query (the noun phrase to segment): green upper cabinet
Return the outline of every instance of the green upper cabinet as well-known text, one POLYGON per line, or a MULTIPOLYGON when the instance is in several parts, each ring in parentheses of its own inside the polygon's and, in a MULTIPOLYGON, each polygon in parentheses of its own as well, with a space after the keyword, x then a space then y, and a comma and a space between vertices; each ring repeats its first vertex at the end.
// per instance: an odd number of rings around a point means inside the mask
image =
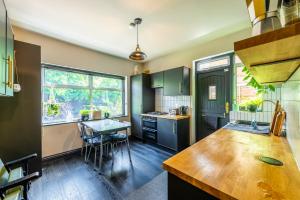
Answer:
POLYGON ((9 19, 7 18, 6 28, 7 32, 6 37, 6 72, 7 70, 6 77, 6 95, 9 96, 13 96, 14 75, 14 37, 9 19))
POLYGON ((180 68, 176 68, 164 71, 164 78, 163 82, 164 92, 164 96, 175 96, 186 95, 190 95, 190 69, 186 67, 178 67, 180 68))
POLYGON ((5 62, 6 54, 6 12, 4 4, 2 0, 0 2, 0 60, 1 58, 0 65, 0 95, 5 95, 6 91, 6 60, 5 62))
POLYGON ((164 86, 163 83, 164 85, 163 78, 163 72, 159 72, 151 74, 151 88, 160 88, 164 86))
POLYGON ((11 25, 7 15, 7 12, 3 1, 1 0, 0 1, 0 57, 1 60, 0 65, 0 96, 13 96, 14 74, 14 38, 11 25))

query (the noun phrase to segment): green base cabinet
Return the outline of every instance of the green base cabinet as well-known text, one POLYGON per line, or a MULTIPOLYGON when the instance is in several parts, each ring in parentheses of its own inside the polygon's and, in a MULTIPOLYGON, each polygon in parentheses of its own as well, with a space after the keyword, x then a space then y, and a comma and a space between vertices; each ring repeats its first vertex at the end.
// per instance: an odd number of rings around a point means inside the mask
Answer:
POLYGON ((162 146, 166 147, 175 151, 180 151, 189 146, 189 120, 188 118, 179 120, 175 120, 162 118, 157 118, 157 143, 162 146))

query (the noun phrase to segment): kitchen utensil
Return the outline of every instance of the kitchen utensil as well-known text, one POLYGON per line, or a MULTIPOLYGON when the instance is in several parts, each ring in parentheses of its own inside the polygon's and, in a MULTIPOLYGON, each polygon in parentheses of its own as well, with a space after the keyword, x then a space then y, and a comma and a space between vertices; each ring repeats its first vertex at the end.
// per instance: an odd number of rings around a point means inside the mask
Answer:
POLYGON ((180 106, 179 109, 179 114, 182 115, 187 115, 188 113, 188 106, 180 106))
POLYGON ((281 136, 281 133, 284 121, 286 116, 286 112, 282 110, 279 112, 278 113, 276 119, 275 125, 274 127, 273 134, 276 136, 281 136))
POLYGON ((270 132, 273 133, 274 128, 276 120, 277 115, 278 113, 281 109, 281 107, 278 100, 277 99, 275 108, 273 118, 271 123, 270 132))

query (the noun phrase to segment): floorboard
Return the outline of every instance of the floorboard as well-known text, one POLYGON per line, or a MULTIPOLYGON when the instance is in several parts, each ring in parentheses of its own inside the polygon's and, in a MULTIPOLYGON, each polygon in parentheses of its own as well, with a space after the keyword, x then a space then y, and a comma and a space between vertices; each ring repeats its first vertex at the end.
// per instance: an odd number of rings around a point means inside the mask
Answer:
POLYGON ((115 154, 115 158, 113 163, 110 155, 104 159, 102 171, 103 175, 99 175, 93 168, 93 151, 91 155, 91 160, 89 163, 85 163, 82 156, 78 153, 43 162, 43 176, 32 183, 31 189, 29 193, 31 200, 60 200, 87 199, 91 200, 95 199, 99 200, 104 199, 119 199, 119 197, 124 197, 153 179, 163 171, 162 166, 162 162, 170 157, 174 154, 173 152, 153 145, 135 140, 130 140, 133 165, 130 164, 128 156, 127 149, 123 145, 123 153, 120 149, 121 146, 118 146, 118 150, 115 154))

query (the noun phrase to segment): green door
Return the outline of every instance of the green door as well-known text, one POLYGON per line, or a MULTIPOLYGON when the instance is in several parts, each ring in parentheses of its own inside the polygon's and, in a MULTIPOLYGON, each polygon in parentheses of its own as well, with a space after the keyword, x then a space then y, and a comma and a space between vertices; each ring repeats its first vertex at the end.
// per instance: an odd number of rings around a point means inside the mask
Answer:
POLYGON ((7 82, 6 87, 6 95, 9 96, 13 96, 13 92, 14 74, 14 37, 12 31, 11 25, 9 20, 7 17, 6 30, 7 30, 6 37, 6 42, 7 46, 6 53, 6 66, 7 74, 6 78, 7 82))
POLYGON ((6 64, 5 60, 6 56, 6 11, 4 6, 3 1, 0 1, 0 95, 5 95, 6 81, 6 64))

